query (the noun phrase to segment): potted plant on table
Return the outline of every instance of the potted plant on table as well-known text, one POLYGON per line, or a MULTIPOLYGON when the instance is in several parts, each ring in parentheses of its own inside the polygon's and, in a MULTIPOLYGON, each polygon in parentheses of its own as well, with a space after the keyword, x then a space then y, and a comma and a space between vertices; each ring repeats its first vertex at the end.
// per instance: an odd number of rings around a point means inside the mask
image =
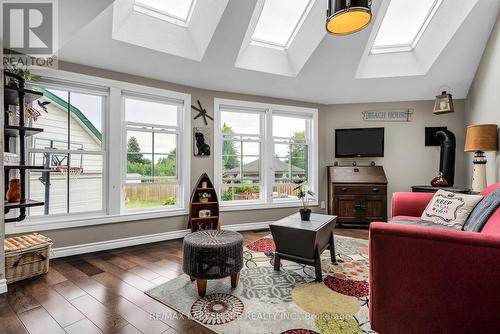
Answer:
POLYGON ((298 191, 297 197, 302 201, 302 206, 304 207, 299 210, 301 217, 301 219, 305 221, 309 221, 310 219, 311 211, 308 207, 308 204, 311 199, 314 198, 315 193, 309 190, 306 190, 306 186, 305 184, 306 180, 299 180, 294 183, 298 185, 293 189, 298 191))
POLYGON ((208 202, 210 197, 211 197, 211 194, 206 192, 201 192, 203 193, 199 193, 198 196, 201 203, 206 203, 208 202))

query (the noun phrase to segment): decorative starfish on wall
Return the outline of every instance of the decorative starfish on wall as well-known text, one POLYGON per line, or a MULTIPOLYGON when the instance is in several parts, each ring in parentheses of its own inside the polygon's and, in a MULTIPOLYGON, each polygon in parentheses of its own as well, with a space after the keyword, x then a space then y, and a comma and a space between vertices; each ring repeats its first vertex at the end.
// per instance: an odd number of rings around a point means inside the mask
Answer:
POLYGON ((203 117, 204 124, 207 125, 208 125, 208 123, 207 119, 208 117, 211 121, 212 120, 214 119, 209 115, 207 113, 206 109, 203 108, 201 104, 200 100, 197 100, 198 106, 199 107, 197 107, 193 105, 191 107, 195 110, 199 112, 194 118, 195 119, 200 118, 198 117, 203 117))

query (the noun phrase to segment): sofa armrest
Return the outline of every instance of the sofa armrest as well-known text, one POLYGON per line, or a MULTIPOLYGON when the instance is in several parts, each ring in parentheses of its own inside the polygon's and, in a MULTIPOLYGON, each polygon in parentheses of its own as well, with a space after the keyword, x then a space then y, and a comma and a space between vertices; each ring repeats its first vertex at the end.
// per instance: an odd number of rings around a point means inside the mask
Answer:
POLYGON ((392 217, 399 216, 405 216, 420 217, 424 211, 426 207, 434 195, 433 193, 404 192, 394 192, 392 198, 392 217))
POLYGON ((500 320, 492 314, 492 310, 500 310, 500 236, 482 234, 473 232, 442 230, 426 227, 379 223, 372 223, 370 227, 369 247, 370 271, 370 316, 372 329, 385 334, 403 333, 500 333, 500 320))

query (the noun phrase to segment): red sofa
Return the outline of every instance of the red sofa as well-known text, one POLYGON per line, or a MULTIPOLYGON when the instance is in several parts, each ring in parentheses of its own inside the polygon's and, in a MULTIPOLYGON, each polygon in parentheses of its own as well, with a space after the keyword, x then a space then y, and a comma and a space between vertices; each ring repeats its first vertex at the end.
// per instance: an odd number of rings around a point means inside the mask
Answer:
MULTIPOLYGON (((480 232, 472 232, 439 229, 428 227, 375 222, 371 224, 369 240, 370 277, 370 317, 372 329, 382 334, 441 333, 500 333, 500 207, 494 213, 480 232)), ((433 195, 428 193, 394 193, 392 205, 393 219, 413 219, 418 220, 433 195)), ((500 187, 500 183, 496 183, 481 193, 485 196, 496 188, 500 187)))

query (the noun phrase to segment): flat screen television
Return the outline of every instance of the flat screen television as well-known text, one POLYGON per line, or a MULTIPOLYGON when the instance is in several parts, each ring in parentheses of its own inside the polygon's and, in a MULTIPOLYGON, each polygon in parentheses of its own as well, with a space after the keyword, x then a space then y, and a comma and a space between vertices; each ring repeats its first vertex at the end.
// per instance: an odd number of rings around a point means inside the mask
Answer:
POLYGON ((384 157, 384 128, 355 128, 353 129, 335 129, 335 157, 338 158, 361 157, 384 157))

